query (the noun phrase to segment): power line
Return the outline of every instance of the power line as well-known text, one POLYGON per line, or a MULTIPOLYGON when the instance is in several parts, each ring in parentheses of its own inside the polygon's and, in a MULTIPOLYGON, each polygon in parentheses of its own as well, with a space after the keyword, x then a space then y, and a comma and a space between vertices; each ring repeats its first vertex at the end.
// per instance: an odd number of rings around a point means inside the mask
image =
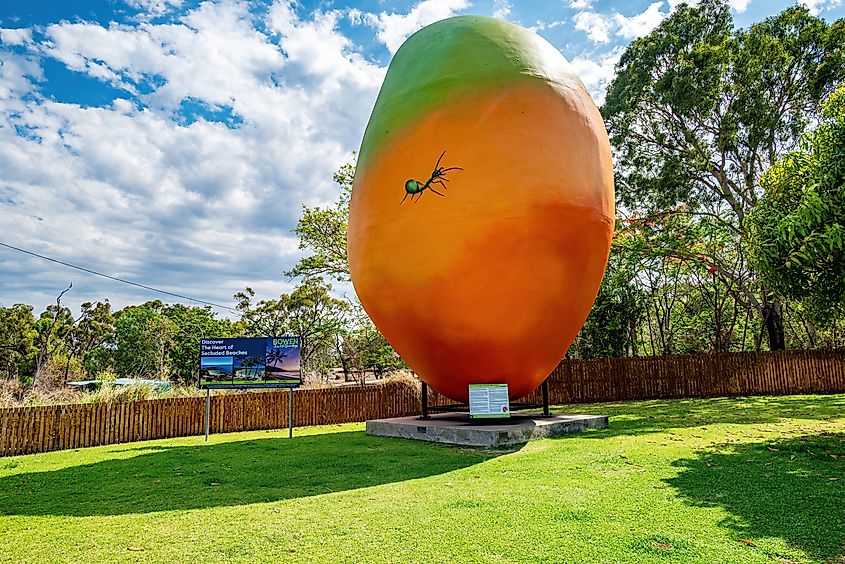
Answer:
POLYGON ((0 246, 4 247, 55 263, 91 274, 126 284, 163 294, 182 299, 236 312, 234 308, 178 294, 116 277, 79 266, 46 256, 24 249, 0 242, 0 246))

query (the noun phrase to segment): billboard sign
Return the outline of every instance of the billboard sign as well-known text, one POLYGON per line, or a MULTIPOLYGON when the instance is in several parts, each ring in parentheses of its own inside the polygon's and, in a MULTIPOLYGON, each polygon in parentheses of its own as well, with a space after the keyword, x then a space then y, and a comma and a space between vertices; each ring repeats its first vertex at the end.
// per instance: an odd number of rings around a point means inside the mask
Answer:
POLYGON ((200 360, 199 383, 201 387, 282 387, 297 386, 301 384, 300 349, 300 338, 295 336, 277 337, 200 339, 200 360))

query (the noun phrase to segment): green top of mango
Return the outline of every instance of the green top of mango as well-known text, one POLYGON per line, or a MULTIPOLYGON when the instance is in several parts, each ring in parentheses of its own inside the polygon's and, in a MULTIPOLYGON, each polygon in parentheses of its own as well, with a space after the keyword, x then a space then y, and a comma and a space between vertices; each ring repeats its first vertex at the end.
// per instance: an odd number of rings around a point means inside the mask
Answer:
POLYGON ((439 21, 420 30, 407 39, 397 52, 390 64, 363 138, 358 160, 358 167, 364 167, 390 140, 432 109, 468 96, 478 95, 524 80, 541 80, 584 91, 584 87, 562 54, 553 46, 534 32, 503 20, 480 16, 460 16, 439 21))

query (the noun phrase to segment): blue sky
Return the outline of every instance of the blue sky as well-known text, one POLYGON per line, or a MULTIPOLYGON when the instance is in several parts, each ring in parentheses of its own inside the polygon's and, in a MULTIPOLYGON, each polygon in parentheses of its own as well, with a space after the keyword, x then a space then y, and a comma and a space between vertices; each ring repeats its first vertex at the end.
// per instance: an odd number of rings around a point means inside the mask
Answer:
MULTIPOLYGON (((302 205, 321 205, 336 198, 330 175, 356 151, 390 58, 404 39, 420 27, 452 15, 479 14, 504 18, 537 31, 565 55, 600 105, 618 57, 630 41, 651 31, 680 1, 536 0, 309 1, 169 0, 0 0, 0 241, 133 281, 205 300, 232 305, 232 294, 250 285, 260 298, 275 297, 295 285, 281 274, 301 257, 293 231, 302 205)), ((65 303, 75 308, 83 301, 110 298, 115 307, 165 297, 84 274, 0 247, 0 307, 22 302, 41 309, 72 281, 65 303)), ((731 0, 736 24, 741 28, 781 10, 794 2, 770 0, 731 0)), ((843 0, 805 0, 809 9, 830 21, 845 16, 843 0)))

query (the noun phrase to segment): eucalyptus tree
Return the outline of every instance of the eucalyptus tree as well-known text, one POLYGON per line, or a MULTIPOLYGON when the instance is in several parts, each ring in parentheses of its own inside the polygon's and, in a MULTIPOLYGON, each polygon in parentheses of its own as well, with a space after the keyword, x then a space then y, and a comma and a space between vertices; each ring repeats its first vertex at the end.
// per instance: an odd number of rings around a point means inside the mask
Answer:
POLYGON ((747 29, 735 30, 728 4, 723 0, 703 0, 696 8, 682 4, 650 34, 634 41, 622 55, 602 109, 615 153, 617 192, 623 206, 649 214, 683 214, 697 221, 706 221, 731 234, 730 245, 701 253, 682 246, 664 249, 666 255, 684 260, 714 274, 728 286, 734 299, 760 316, 771 350, 785 347, 781 303, 768 285, 760 281, 745 260, 737 262, 736 257, 746 255, 747 233, 746 218, 760 200, 759 176, 782 155, 795 148, 801 136, 817 121, 821 102, 845 73, 845 23, 841 20, 831 24, 811 15, 805 7, 792 7, 747 29))
POLYGON ((34 372, 36 349, 35 345, 36 329, 36 320, 33 314, 33 307, 25 304, 15 304, 9 307, 0 307, 0 378, 17 379, 30 376, 34 372))
POLYGON ((83 366, 86 358, 99 349, 106 343, 114 338, 114 325, 115 319, 108 299, 101 302, 84 302, 81 306, 81 312, 67 332, 65 338, 65 345, 67 349, 67 356, 64 369, 64 382, 68 380, 71 362, 74 358, 83 366))
POLYGON ((170 353, 178 327, 162 313, 166 305, 157 299, 138 306, 128 306, 115 314, 114 361, 115 372, 121 376, 137 378, 169 378, 171 373, 171 364, 170 353))
POLYGON ((334 359, 331 353, 334 349, 336 337, 347 322, 349 303, 331 295, 331 285, 319 277, 308 277, 289 294, 281 294, 278 299, 262 300, 254 302, 255 293, 249 288, 235 295, 240 318, 235 328, 250 336, 279 336, 289 334, 300 337, 301 359, 304 368, 313 372, 323 372, 334 359))
POLYGON ((55 383, 48 381, 48 368, 54 357, 62 351, 66 344, 65 340, 74 323, 74 319, 70 309, 62 305, 62 299, 65 294, 72 289, 72 282, 67 288, 58 294, 55 305, 48 306, 35 323, 35 341, 36 355, 35 372, 32 383, 33 387, 52 387, 55 383))
POLYGON ((327 276, 339 281, 350 281, 347 257, 347 242, 346 238, 351 194, 355 171, 355 163, 345 163, 334 173, 333 179, 340 189, 338 199, 331 205, 324 207, 313 207, 303 206, 303 212, 295 231, 299 239, 299 249, 311 252, 299 261, 292 269, 284 274, 293 277, 304 277, 327 276))

